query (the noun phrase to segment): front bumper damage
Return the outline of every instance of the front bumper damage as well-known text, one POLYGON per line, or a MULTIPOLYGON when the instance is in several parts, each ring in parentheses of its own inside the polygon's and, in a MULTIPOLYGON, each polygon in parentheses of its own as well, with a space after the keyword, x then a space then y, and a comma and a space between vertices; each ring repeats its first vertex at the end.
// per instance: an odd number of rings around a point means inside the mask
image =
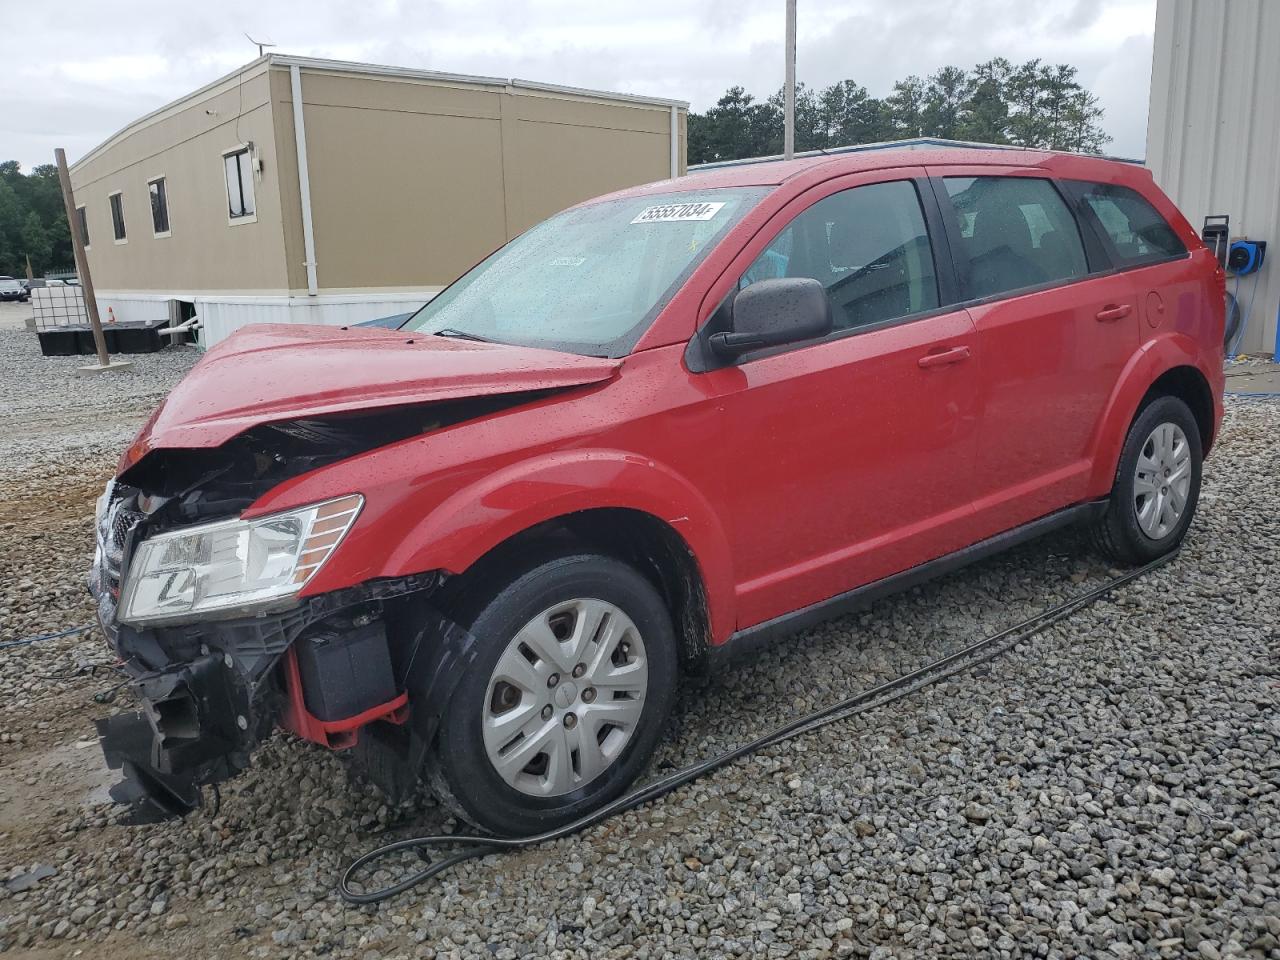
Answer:
POLYGON ((111 789, 112 798, 133 808, 133 818, 139 822, 183 815, 200 805, 200 786, 228 779, 248 767, 251 743, 246 735, 252 710, 252 694, 242 675, 226 664, 225 657, 210 653, 193 662, 141 677, 133 683, 133 690, 143 709, 95 721, 108 768, 124 770, 124 780, 111 789))
POLYGON ((404 794, 416 780, 444 703, 474 647, 471 635, 436 611, 428 601, 445 578, 437 572, 364 584, 304 599, 290 610, 266 615, 141 628, 117 622, 116 605, 134 539, 140 534, 138 518, 123 522, 114 508, 100 522, 98 551, 89 580, 103 630, 126 670, 138 709, 96 721, 107 766, 123 771, 123 780, 111 789, 112 798, 131 807, 127 820, 138 824, 187 814, 202 803, 202 787, 223 782, 249 768, 252 751, 278 727, 333 749, 353 749, 367 772, 390 794, 404 794))

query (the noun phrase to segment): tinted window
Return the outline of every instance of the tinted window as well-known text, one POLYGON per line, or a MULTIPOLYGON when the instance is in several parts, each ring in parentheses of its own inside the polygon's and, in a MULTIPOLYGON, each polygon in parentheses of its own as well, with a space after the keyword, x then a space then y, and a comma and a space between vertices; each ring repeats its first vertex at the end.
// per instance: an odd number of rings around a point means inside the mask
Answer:
POLYGON ((158 235, 169 233, 170 229, 167 205, 167 197, 166 182, 164 178, 158 178, 148 183, 153 223, 153 232, 158 235))
POLYGON ((119 192, 109 196, 109 200, 113 229, 114 240, 121 241, 126 240, 126 230, 122 206, 122 196, 119 192))
POLYGON ((1129 266, 1183 255, 1187 250, 1176 233, 1151 204, 1135 191, 1125 187, 1090 183, 1080 185, 1085 199, 1110 239, 1120 266, 1129 266))
POLYGON ((224 167, 230 219, 235 219, 253 216, 255 212, 253 173, 250 152, 247 147, 224 155, 224 167))
POLYGON ((1018 177, 964 177, 943 180, 956 213, 961 237, 957 257, 966 299, 985 298, 1018 289, 1085 276, 1089 272, 1077 222, 1053 185, 1047 180, 1018 177))
POLYGON ((931 249, 918 196, 912 183, 903 181, 853 188, 825 198, 799 214, 756 260, 739 281, 740 288, 758 280, 779 277, 811 277, 822 282, 831 301, 836 329, 849 329, 913 314, 938 307, 939 297, 931 249))

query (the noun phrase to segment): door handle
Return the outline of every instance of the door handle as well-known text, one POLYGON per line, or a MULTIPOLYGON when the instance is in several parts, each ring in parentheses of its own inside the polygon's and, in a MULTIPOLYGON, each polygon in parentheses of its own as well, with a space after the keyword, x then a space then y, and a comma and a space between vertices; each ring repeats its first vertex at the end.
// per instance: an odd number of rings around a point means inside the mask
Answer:
POLYGON ((970 349, 966 346, 957 346, 927 354, 919 358, 918 365, 924 369, 943 366, 960 362, 970 357, 970 349))
POLYGON ((1132 306, 1128 304, 1122 304, 1120 305, 1109 305, 1098 311, 1095 316, 1098 321, 1107 322, 1118 320, 1129 316, 1132 311, 1132 306))

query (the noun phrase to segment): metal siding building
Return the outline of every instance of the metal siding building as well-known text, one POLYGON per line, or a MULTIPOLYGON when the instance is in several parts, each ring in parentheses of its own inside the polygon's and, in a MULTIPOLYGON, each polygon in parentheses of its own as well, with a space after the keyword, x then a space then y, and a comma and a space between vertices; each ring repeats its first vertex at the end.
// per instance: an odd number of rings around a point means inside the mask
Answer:
POLYGON ((502 79, 275 55, 269 55, 129 125, 70 167, 77 206, 85 210, 89 261, 102 310, 122 321, 164 319, 176 299, 194 304, 208 345, 249 322, 350 323, 415 309, 489 252, 544 218, 591 196, 684 173, 686 103, 502 79), (248 149, 239 188, 252 193, 252 215, 234 211, 230 154, 248 149), (156 230, 149 184, 163 177, 167 217, 156 230), (115 239, 117 213, 123 217, 124 239, 115 239))
POLYGON ((1229 214, 1231 236, 1268 241, 1269 256, 1259 272, 1239 280, 1239 297, 1244 311, 1255 298, 1240 352, 1271 355, 1277 352, 1277 315, 1280 305, 1280 125, 1275 93, 1280 85, 1280 0, 1158 0, 1147 143, 1147 163, 1159 184, 1198 228, 1206 215, 1229 214))

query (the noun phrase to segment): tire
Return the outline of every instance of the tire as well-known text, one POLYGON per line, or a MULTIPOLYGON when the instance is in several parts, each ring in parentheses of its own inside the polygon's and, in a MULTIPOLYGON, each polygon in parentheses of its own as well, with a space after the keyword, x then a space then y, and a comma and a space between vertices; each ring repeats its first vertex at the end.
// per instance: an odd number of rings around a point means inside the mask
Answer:
POLYGON ((1131 426, 1124 445, 1106 511, 1094 527, 1095 540, 1102 552, 1118 562, 1133 565, 1145 564, 1179 547, 1196 512, 1202 477, 1202 444, 1198 425, 1186 403, 1174 396, 1158 397, 1142 409, 1131 426), (1169 512, 1161 509, 1163 502, 1171 505, 1169 512), (1143 477, 1139 478, 1139 466, 1143 466, 1143 477), (1176 518, 1171 514, 1179 502, 1176 518), (1150 484, 1152 493, 1143 491, 1150 484))
POLYGON ((460 680, 443 712, 436 745, 427 762, 427 778, 438 797, 469 823, 502 836, 531 835, 563 825, 618 797, 643 769, 664 730, 674 697, 678 670, 677 645, 671 615, 654 586, 632 567, 614 558, 587 552, 549 558, 518 573, 463 590, 449 612, 476 637, 481 648, 471 668, 460 680))

